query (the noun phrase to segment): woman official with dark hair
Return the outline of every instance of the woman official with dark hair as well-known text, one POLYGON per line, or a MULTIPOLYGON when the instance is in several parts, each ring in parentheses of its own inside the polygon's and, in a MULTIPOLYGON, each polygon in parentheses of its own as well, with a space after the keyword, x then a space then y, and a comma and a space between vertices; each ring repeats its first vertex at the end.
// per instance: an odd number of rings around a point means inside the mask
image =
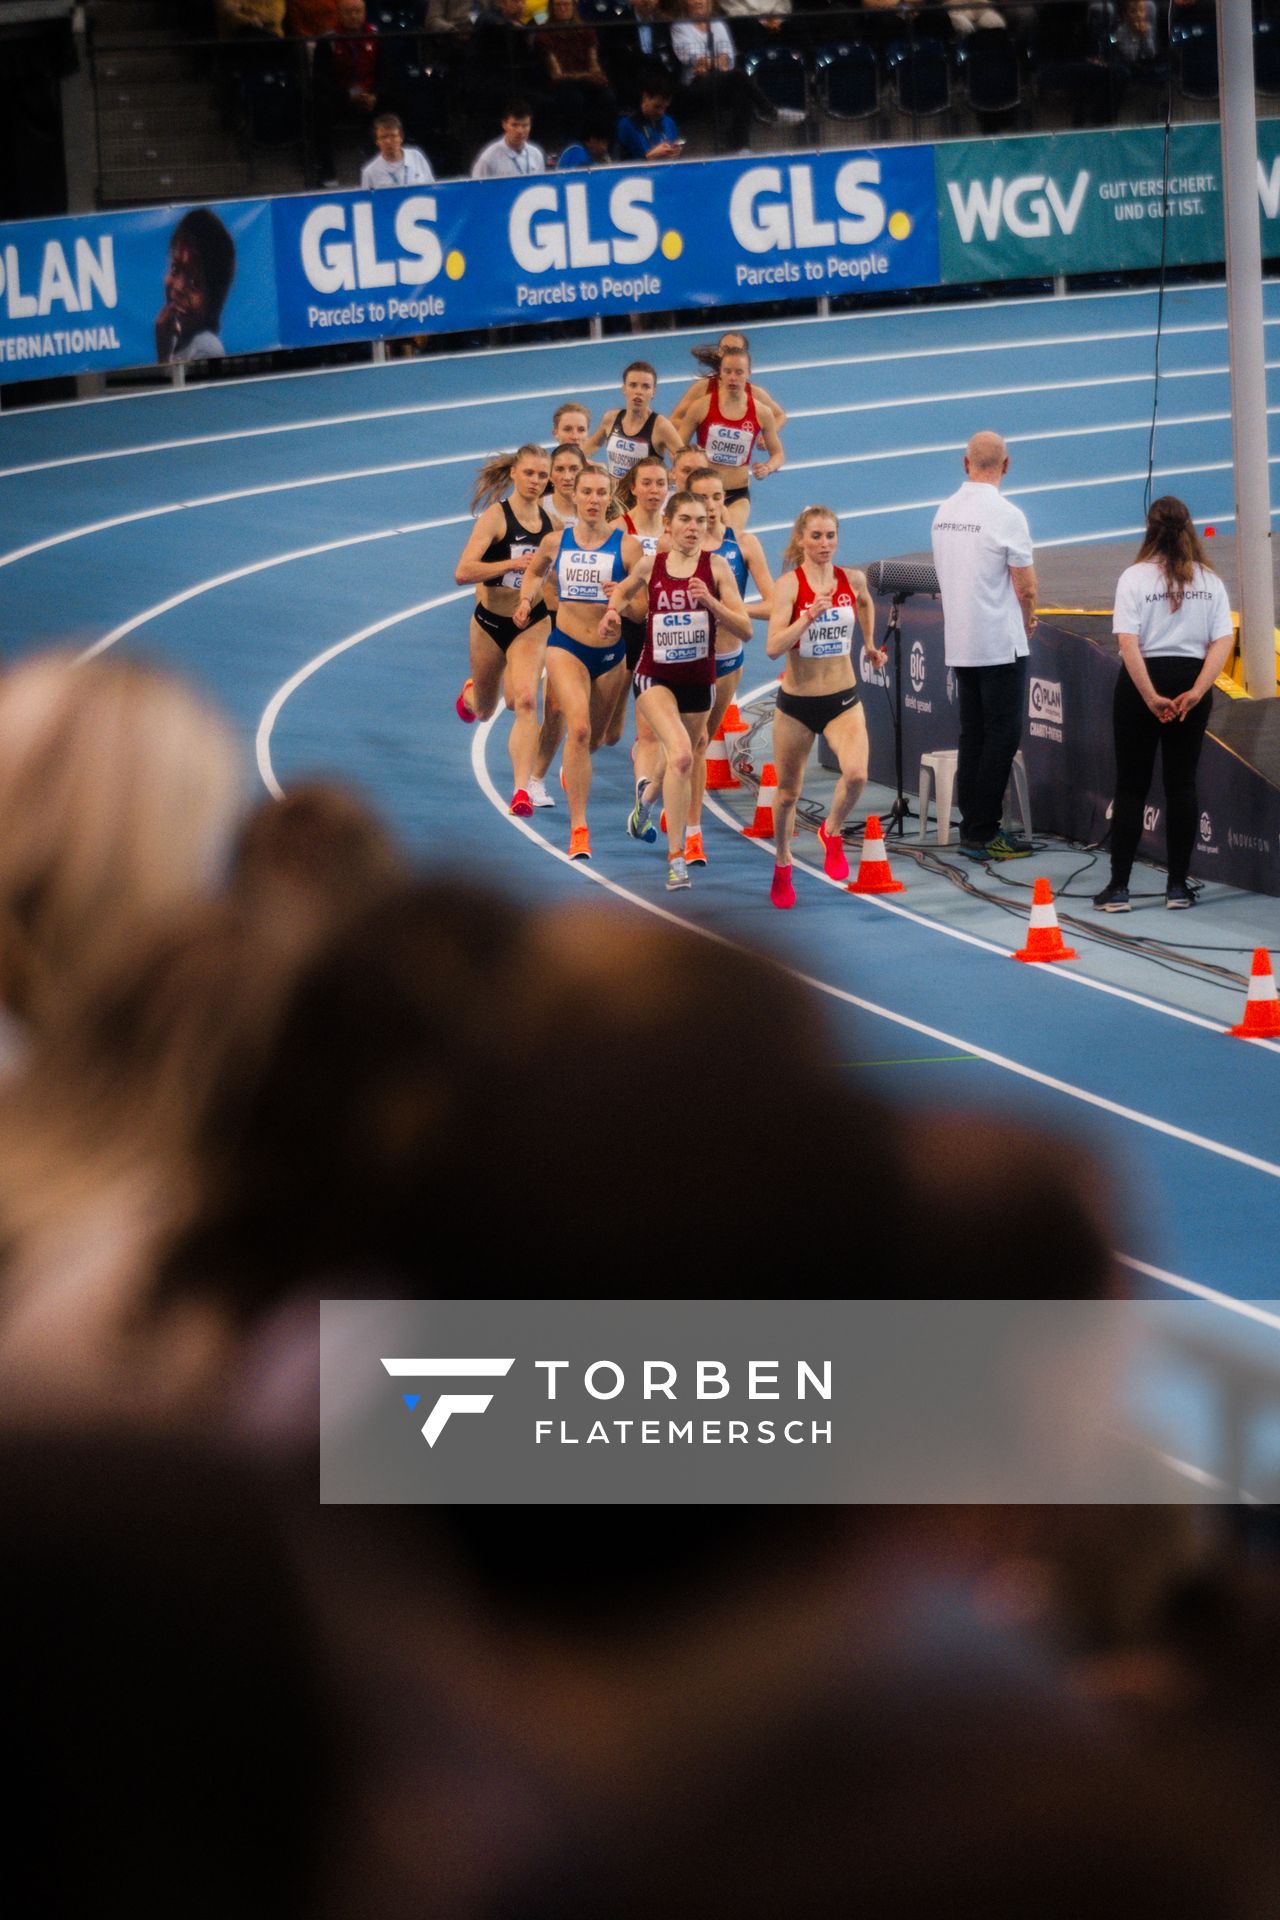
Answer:
POLYGON ((1130 910, 1129 877, 1143 829, 1144 808, 1159 747, 1166 800, 1167 909, 1189 908, 1194 902, 1187 882, 1198 812, 1195 777, 1211 706, 1210 691, 1230 652, 1233 640, 1230 606, 1223 582, 1207 563, 1185 503, 1167 495, 1153 502, 1148 513, 1146 534, 1135 563, 1122 574, 1116 590, 1114 627, 1122 658, 1113 704, 1116 780, 1111 837, 1111 878, 1092 904, 1106 913, 1130 910))

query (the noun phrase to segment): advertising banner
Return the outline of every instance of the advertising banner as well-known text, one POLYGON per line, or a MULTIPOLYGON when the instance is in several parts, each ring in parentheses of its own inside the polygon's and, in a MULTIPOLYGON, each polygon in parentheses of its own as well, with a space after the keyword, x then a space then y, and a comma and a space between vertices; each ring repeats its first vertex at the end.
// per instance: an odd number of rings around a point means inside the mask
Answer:
POLYGON ((270 202, 260 199, 188 208, 170 207, 0 226, 0 381, 24 380, 109 368, 186 362, 273 349, 281 344, 277 314, 270 202))
MULTIPOLYGON (((1163 243, 1168 266, 1222 261, 1224 236, 1219 128, 1215 123, 1174 126, 1170 138, 1168 191, 1165 195, 1163 129, 1141 128, 946 143, 935 148, 942 279, 946 283, 1158 267, 1163 243)), ((1280 123, 1259 122, 1258 187, 1264 257, 1280 252, 1280 123)))
POLYGON ((904 148, 874 152, 839 152, 761 162, 717 161, 632 169, 611 168, 404 190, 280 199, 273 210, 282 333, 288 345, 648 310, 664 310, 927 284, 938 278, 932 150, 904 148))

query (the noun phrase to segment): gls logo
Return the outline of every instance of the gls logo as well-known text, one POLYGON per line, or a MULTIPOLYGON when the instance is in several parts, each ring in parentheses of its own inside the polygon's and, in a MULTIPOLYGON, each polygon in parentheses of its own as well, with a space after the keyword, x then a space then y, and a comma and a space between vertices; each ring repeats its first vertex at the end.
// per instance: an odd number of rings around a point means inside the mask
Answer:
POLYGON ((365 201, 351 205, 335 202, 316 206, 307 217, 300 234, 300 260, 309 284, 319 294, 390 287, 398 284, 421 287, 439 275, 444 259, 434 227, 438 208, 435 196, 419 195, 403 200, 396 212, 393 231, 402 256, 397 260, 383 260, 378 257, 372 205, 365 201), (349 216, 352 239, 347 238, 349 216))
POLYGON ((579 181, 560 185, 549 182, 522 191, 514 201, 509 218, 509 244, 518 266, 527 273, 641 264, 651 259, 659 246, 659 226, 651 209, 654 191, 652 180, 638 176, 621 179, 610 192, 607 211, 613 232, 606 238, 592 238, 586 183, 579 181))
MULTIPOLYGON (((383 1357, 382 1364, 392 1377, 430 1378, 476 1378, 505 1377, 514 1363, 512 1358, 413 1358, 383 1357)), ((453 1413, 483 1413, 492 1401, 492 1393, 441 1393, 421 1430, 428 1445, 433 1447, 453 1413)), ((411 1412, 421 1396, 404 1393, 403 1398, 411 1412)))
POLYGON ((813 170, 804 163, 787 167, 785 184, 782 168, 767 166, 749 169, 736 182, 730 198, 729 219, 735 239, 746 252, 755 253, 811 247, 862 246, 875 242, 885 229, 887 218, 885 202, 872 188, 881 182, 880 162, 864 157, 842 165, 834 180, 834 199, 842 217, 819 218, 815 210, 813 170))
POLYGON ((1055 181, 1039 173, 1015 178, 1006 183, 1002 176, 994 176, 989 183, 971 179, 963 189, 959 182, 948 181, 948 192, 962 241, 971 244, 979 224, 988 243, 998 240, 1002 218, 1007 229, 1019 238, 1042 239, 1051 235, 1051 217, 1063 235, 1073 234, 1091 177, 1088 171, 1079 171, 1069 197, 1065 202, 1055 181))

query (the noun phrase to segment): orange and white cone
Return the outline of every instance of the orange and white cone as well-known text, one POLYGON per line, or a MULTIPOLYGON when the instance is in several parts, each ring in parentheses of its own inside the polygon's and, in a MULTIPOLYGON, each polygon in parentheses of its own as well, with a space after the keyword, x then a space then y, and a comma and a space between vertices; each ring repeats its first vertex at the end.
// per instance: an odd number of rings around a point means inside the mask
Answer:
POLYGON ((722 726, 723 733, 727 736, 735 734, 745 733, 749 731, 748 724, 743 720, 738 707, 736 703, 730 703, 725 714, 722 726))
POLYGON ((879 817, 872 815, 867 819, 859 868, 856 878, 848 884, 847 891, 852 893, 875 894, 904 891, 904 884, 893 879, 888 861, 879 817))
POLYGON ((1258 947, 1254 954, 1243 1022, 1229 1029, 1230 1034, 1240 1037, 1261 1038, 1280 1038, 1280 1003, 1268 949, 1258 947))
POLYGON ((1029 963, 1062 961, 1077 958, 1076 950, 1066 947, 1059 926, 1050 885, 1046 877, 1035 880, 1026 947, 1016 951, 1012 957, 1020 961, 1029 963))
POLYGON ((713 792, 740 788, 742 783, 734 776, 729 760, 723 723, 707 749, 706 760, 706 790, 713 792))
POLYGON ((755 812, 751 824, 744 829, 745 836, 772 840, 774 834, 774 807, 777 782, 776 769, 773 763, 767 763, 764 767, 757 795, 755 812))

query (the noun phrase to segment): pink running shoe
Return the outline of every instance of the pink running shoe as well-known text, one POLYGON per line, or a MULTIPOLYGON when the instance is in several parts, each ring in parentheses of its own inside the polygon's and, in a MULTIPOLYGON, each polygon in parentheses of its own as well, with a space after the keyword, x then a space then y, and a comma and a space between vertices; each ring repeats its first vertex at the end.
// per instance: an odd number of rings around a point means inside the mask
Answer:
POLYGON ((468 693, 473 689, 473 680, 469 678, 465 681, 455 704, 457 714, 460 720, 469 725, 474 723, 477 717, 467 700, 468 693))
POLYGON ((519 817, 531 817, 533 810, 533 804, 528 792, 523 789, 517 789, 514 794, 509 809, 510 814, 519 817))
POLYGON ((848 878, 850 870, 841 835, 828 835, 823 825, 819 824, 818 835, 824 850, 824 871, 827 876, 835 880, 844 880, 848 878))
POLYGON ((793 882, 791 864, 776 866, 770 892, 771 901, 778 909, 791 909, 797 903, 793 882))

